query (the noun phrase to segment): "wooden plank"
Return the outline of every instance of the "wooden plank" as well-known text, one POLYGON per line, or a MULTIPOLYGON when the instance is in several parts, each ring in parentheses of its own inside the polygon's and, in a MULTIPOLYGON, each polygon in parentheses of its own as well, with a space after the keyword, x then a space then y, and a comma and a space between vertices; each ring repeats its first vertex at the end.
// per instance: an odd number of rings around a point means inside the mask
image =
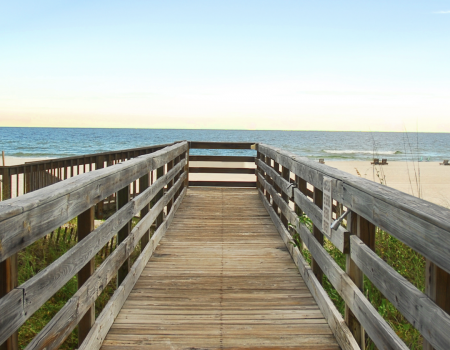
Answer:
POLYGON ((450 349, 450 317, 434 301, 419 290, 384 261, 368 246, 360 239, 356 236, 351 236, 351 258, 378 289, 405 317, 411 324, 415 326, 429 343, 437 349, 450 349))
POLYGON ((450 272, 450 257, 446 247, 450 246, 450 210, 404 193, 399 191, 347 173, 276 148, 262 144, 257 144, 257 151, 266 154, 314 186, 321 189, 324 175, 337 180, 337 185, 333 190, 333 198, 382 229, 386 231, 435 263, 445 271, 450 272))
POLYGON ((237 174, 255 174, 255 169, 253 168, 233 168, 211 167, 190 167, 189 170, 190 173, 216 173, 237 174))
POLYGON ((99 170, 83 174, 16 198, 0 203, 0 240, 1 244, 0 255, 0 261, 19 251, 43 236, 59 227, 95 204, 100 200, 112 194, 143 175, 169 161, 187 149, 187 143, 185 142, 148 155, 142 156, 129 161, 99 170))
POLYGON ((189 181, 189 186, 196 186, 217 187, 256 187, 256 182, 254 181, 201 181, 189 181))
POLYGON ((182 201, 186 192, 185 188, 174 205, 174 210, 170 212, 164 222, 153 235, 150 241, 134 264, 132 270, 134 270, 134 274, 129 274, 120 287, 116 291, 102 311, 94 326, 83 344, 82 343, 78 350, 92 350, 100 348, 106 335, 109 330, 131 291, 146 265, 149 259, 152 255, 159 242, 166 232, 172 221, 175 213, 182 201))
POLYGON ((327 272, 326 276, 335 289, 339 293, 368 334, 378 348, 395 349, 409 349, 378 313, 355 284, 328 254, 303 224, 299 223, 298 227, 298 231, 303 241, 310 251, 323 271, 327 272))
MULTIPOLYGON (((176 186, 172 190, 165 194, 164 200, 156 207, 134 227, 130 235, 112 252, 84 285, 75 294, 64 306, 57 314, 31 342, 25 350, 39 349, 46 348, 47 350, 56 349, 63 343, 66 338, 75 327, 77 322, 87 310, 88 305, 92 304, 115 275, 117 270, 128 258, 138 243, 140 238, 147 232, 160 210, 173 196, 182 182, 178 182, 176 186)), ((180 205, 182 198, 174 204, 175 211, 180 205)), ((173 213, 167 216, 167 222, 172 221, 173 213)), ((154 245, 155 240, 149 242, 154 245)))
POLYGON ((309 266, 297 247, 292 244, 293 239, 288 230, 282 225, 281 221, 275 213, 267 201, 262 192, 260 192, 260 197, 263 202, 266 209, 269 213, 277 229, 290 253, 293 260, 297 266, 300 273, 327 321, 341 348, 345 350, 356 350, 360 349, 352 334, 348 328, 344 320, 324 289, 317 279, 309 266))
MULTIPOLYGON (((18 328, 21 325, 76 273, 93 258, 98 251, 116 234, 116 232, 135 216, 175 175, 184 164, 180 163, 178 167, 174 167, 171 172, 162 177, 143 193, 124 206, 121 211, 117 212, 109 218, 91 234, 76 245, 52 264, 24 283, 19 287, 27 297, 23 305, 23 309, 16 306, 17 300, 16 295, 9 293, 4 297, 0 299, 0 309, 8 310, 15 307, 17 315, 11 313, 6 317, 0 319, 0 342, 4 341, 10 334, 6 332, 10 330, 5 325, 18 328)), ((185 174, 183 174, 182 178, 184 182, 185 174)))
POLYGON ((193 141, 189 141, 189 148, 192 149, 254 149, 255 145, 255 143, 249 142, 213 142, 193 141))
MULTIPOLYGON (((114 321, 108 334, 101 334, 102 327, 98 326, 98 334, 91 339, 96 339, 97 345, 89 344, 86 348, 97 349, 103 340, 103 349, 124 346, 160 349, 169 344, 175 348, 226 348, 230 349, 264 347, 271 349, 302 345, 304 348, 338 350, 338 346, 328 325, 300 277, 282 241, 260 201, 257 192, 251 189, 227 188, 190 188, 170 227, 114 321), (251 240, 247 240, 249 232, 255 232, 251 240)), ((109 318, 111 325, 114 315, 109 318)))
MULTIPOLYGON (((86 238, 94 229, 94 224, 95 208, 94 206, 89 209, 83 213, 78 216, 77 223, 78 242, 79 242, 86 238)), ((89 307, 89 308, 78 324, 78 344, 80 345, 83 341, 89 332, 95 320, 95 305, 89 307)), ((78 289, 82 288, 83 284, 91 277, 94 272, 95 268, 95 258, 92 258, 87 264, 80 269, 77 280, 78 284, 78 289)))
MULTIPOLYGON (((322 218, 322 210, 310 201, 296 188, 294 191, 294 201, 316 225, 316 227, 320 228, 322 218)), ((349 248, 349 233, 340 226, 336 231, 332 230, 331 237, 322 232, 341 252, 346 252, 349 248)), ((289 222, 294 223, 298 215, 293 212, 288 206, 281 203, 279 198, 275 197, 278 206, 281 208, 282 212, 287 218, 289 222)), ((264 188, 268 191, 269 195, 275 195, 275 192, 268 182, 260 175, 257 176, 264 188)))
MULTIPOLYGON (((14 297, 17 301, 17 297, 14 291, 18 284, 18 274, 17 253, 9 258, 2 262, 0 262, 0 297, 4 297, 4 296, 9 294, 10 297, 14 297)), ((18 332, 14 331, 5 341, 0 341, 0 350, 15 350, 19 349, 18 340, 18 332)), ((11 310, 12 312, 16 311, 20 316, 21 310, 17 310, 11 310)), ((4 311, 8 314, 8 310, 2 310, 2 315, 4 318, 4 311)), ((18 299, 23 301, 23 298, 18 299)))
POLYGON ((190 160, 193 161, 217 162, 249 162, 254 163, 255 161, 255 157, 243 156, 220 156, 200 155, 190 155, 190 160))

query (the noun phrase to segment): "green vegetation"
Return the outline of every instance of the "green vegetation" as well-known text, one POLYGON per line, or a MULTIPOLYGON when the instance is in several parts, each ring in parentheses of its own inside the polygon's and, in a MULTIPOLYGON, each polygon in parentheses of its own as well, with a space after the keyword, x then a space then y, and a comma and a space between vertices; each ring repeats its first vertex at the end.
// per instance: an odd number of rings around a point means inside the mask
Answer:
MULTIPOLYGON (((68 232, 76 232, 77 227, 75 218, 65 225, 69 230, 61 230, 60 235, 55 234, 39 240, 18 253, 18 279, 19 285, 23 283, 35 275, 56 260, 74 246, 77 241, 68 232)), ((77 276, 75 275, 63 287, 26 321, 19 331, 19 345, 23 350, 27 345, 44 327, 57 313, 76 292, 78 288, 77 283, 77 276)), ((95 313, 97 317, 115 291, 116 284, 116 280, 114 277, 105 289, 97 299, 95 303, 95 313)), ((76 327, 60 348, 61 349, 76 349, 78 346, 78 338, 76 327)), ((111 248, 105 252, 103 248, 95 258, 96 269, 111 252, 111 248)), ((139 244, 131 258, 131 263, 134 262, 140 253, 139 244)), ((132 228, 140 220, 136 218, 132 218, 132 228)))
MULTIPOLYGON (((376 229, 376 252, 380 257, 400 274, 407 279, 420 290, 424 292, 425 284, 425 258, 412 249, 382 230, 376 229)), ((393 329, 402 340, 412 349, 422 349, 422 344, 423 340, 420 334, 403 316, 378 290, 365 276, 364 281, 364 294, 374 307, 393 329)), ((323 285, 329 296, 341 314, 344 316, 345 310, 345 302, 331 284, 326 276, 324 276, 323 285)), ((342 253, 328 240, 324 238, 324 248, 345 272, 346 256, 342 253)), ((298 217, 302 223, 312 232, 313 225, 311 220, 304 215, 298 217)), ((306 249, 300 249, 307 262, 311 265, 311 253, 306 249)), ((367 339, 366 348, 372 350, 377 349, 371 340, 367 339)), ((294 241, 292 243, 298 247, 300 243, 299 237, 296 232, 293 236, 294 241)))

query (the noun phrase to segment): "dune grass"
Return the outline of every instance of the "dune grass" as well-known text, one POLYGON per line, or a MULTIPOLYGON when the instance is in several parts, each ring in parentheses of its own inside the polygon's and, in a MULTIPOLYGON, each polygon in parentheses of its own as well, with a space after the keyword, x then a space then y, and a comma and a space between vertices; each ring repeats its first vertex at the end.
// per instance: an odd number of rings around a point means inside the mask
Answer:
MULTIPOLYGON (((382 259, 423 292, 425 287, 425 258, 401 242, 384 231, 376 228, 376 252, 382 259)), ((364 293, 366 297, 380 314, 409 348, 416 350, 422 349, 422 345, 423 339, 421 335, 404 317, 381 293, 371 282, 367 277, 364 277, 364 293)), ((345 310, 345 302, 341 297, 324 274, 323 282, 323 286, 340 313, 344 316, 345 310)), ((345 272, 346 266, 346 256, 337 249, 330 241, 324 238, 324 248, 345 272)), ((308 227, 311 232, 313 227, 312 221, 307 216, 301 216, 300 221, 308 227)), ((371 350, 377 349, 373 342, 368 338, 366 340, 366 349, 371 350)), ((307 249, 303 249, 303 255, 308 263, 311 264, 311 254, 307 249)), ((299 247, 298 235, 294 236, 294 244, 299 247)))
MULTIPOLYGON (((56 235, 52 238, 48 237, 37 241, 18 253, 18 279, 19 285, 23 283, 35 275, 56 260, 70 249, 76 244, 76 240, 71 240, 67 237, 61 237, 57 242, 56 235)), ((44 327, 57 313, 75 293, 78 288, 77 276, 75 275, 37 311, 25 322, 19 330, 19 345, 23 350, 27 345, 44 327)), ((113 278, 95 302, 95 311, 96 317, 98 316, 116 289, 116 278, 113 278)), ((78 348, 78 338, 77 327, 74 330, 59 349, 69 350, 78 348)), ((105 259, 101 254, 97 254, 95 258, 95 267, 97 268, 105 259)), ((65 225, 72 229, 76 232, 76 218, 65 225)), ((139 244, 132 256, 132 264, 140 253, 139 244)), ((132 227, 139 221, 135 217, 132 221, 132 227)))

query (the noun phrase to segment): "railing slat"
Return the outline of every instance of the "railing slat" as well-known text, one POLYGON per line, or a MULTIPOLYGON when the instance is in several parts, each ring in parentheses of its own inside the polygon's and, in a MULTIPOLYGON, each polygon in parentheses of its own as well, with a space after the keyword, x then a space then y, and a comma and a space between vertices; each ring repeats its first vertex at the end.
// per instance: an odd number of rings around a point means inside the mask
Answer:
POLYGON ((0 261, 21 250, 46 234, 59 227, 106 197, 126 186, 128 181, 133 181, 141 177, 146 173, 164 164, 183 152, 187 149, 187 142, 168 147, 166 151, 161 150, 120 164, 84 174, 25 195, 0 203, 0 240, 1 244, 0 253, 0 261))

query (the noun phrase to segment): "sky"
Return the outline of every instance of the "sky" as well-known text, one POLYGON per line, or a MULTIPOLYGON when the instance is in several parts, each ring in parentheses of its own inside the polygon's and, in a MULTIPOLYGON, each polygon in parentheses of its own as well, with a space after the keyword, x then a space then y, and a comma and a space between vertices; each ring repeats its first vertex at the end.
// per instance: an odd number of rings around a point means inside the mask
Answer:
POLYGON ((38 1, 3 1, 0 12, 0 126, 71 127, 95 127, 281 130, 322 130, 450 132, 450 0, 306 1, 300 0, 148 1, 83 1, 42 0, 38 1))

